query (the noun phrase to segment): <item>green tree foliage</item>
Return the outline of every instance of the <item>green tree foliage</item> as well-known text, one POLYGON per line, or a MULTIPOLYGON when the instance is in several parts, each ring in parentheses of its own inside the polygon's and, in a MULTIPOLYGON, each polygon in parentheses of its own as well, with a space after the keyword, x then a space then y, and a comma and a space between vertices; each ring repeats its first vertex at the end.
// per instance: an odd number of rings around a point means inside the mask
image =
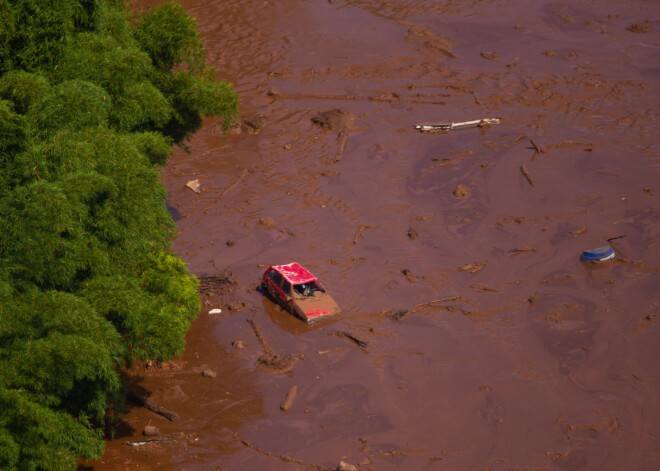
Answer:
POLYGON ((102 434, 90 424, 103 420, 109 410, 122 411, 126 390, 118 371, 135 360, 166 360, 183 352, 185 334, 200 305, 195 281, 181 260, 170 252, 173 224, 165 205, 166 192, 159 180, 159 165, 164 164, 173 147, 199 128, 202 115, 219 116, 227 126, 237 114, 237 98, 230 84, 216 81, 216 72, 205 65, 204 50, 195 22, 174 2, 131 17, 123 0, 0 0, 0 469, 74 470, 79 459, 99 457, 103 450, 102 434))

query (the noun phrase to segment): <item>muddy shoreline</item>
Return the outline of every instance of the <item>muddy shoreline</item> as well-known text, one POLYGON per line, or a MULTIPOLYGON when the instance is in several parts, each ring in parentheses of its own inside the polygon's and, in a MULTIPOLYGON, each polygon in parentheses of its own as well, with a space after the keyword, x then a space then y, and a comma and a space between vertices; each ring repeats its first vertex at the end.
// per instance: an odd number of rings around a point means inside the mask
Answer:
POLYGON ((101 460, 85 463, 83 469, 270 469, 335 469, 342 460, 362 470, 445 469, 654 470, 660 465, 660 352, 659 147, 660 7, 651 1, 542 2, 504 1, 361 1, 223 2, 212 0, 181 2, 199 22, 209 61, 239 91, 242 121, 227 135, 210 119, 189 143, 189 154, 179 149, 162 171, 178 233, 174 247, 197 277, 217 275, 220 268, 230 270, 237 283, 203 292, 203 309, 189 333, 184 357, 170 364, 132 369, 131 383, 154 401, 179 415, 174 422, 133 404, 101 460), (255 289, 266 266, 296 260, 318 275, 344 311, 339 317, 308 326, 281 310, 255 289), (473 120, 500 117, 500 124, 436 134, 419 133, 414 124, 473 120), (277 356, 296 360, 287 371, 268 371, 256 363, 265 350, 250 321, 277 356), (580 262, 581 251, 610 244, 617 258, 601 264, 580 262), (129 447, 125 442, 145 440, 144 426, 154 424, 167 439, 129 447), (280 408, 294 385, 297 393, 285 412, 280 408), (199 194, 184 186, 198 178, 199 194))

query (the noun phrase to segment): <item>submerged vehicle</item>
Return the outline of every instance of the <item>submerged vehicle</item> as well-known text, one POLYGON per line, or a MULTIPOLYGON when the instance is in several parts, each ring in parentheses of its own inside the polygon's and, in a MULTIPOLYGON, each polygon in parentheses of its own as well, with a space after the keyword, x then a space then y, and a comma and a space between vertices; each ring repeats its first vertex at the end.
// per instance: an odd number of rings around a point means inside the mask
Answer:
POLYGON ((269 267, 263 275, 262 287, 269 296, 293 314, 308 322, 327 317, 340 312, 339 307, 320 282, 313 274, 296 262, 285 265, 274 265, 269 267))

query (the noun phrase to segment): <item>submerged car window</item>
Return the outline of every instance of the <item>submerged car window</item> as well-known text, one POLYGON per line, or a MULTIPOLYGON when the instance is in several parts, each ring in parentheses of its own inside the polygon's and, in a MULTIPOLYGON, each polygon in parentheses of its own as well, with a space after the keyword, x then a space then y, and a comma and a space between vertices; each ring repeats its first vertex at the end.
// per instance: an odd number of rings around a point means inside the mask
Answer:
POLYGON ((318 286, 314 282, 305 283, 294 285, 294 288, 297 293, 305 297, 312 296, 314 292, 319 290, 318 286))
POLYGON ((291 296, 291 283, 286 280, 284 280, 282 285, 282 289, 285 294, 289 296, 291 296))
POLYGON ((270 273, 270 278, 277 287, 280 287, 282 279, 282 275, 278 272, 274 270, 270 273))

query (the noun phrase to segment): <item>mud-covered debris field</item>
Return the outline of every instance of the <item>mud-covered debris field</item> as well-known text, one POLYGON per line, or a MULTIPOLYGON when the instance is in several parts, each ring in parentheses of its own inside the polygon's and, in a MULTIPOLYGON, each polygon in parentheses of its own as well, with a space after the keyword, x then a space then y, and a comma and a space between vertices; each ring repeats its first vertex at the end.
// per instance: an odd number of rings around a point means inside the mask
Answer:
POLYGON ((133 390, 178 416, 174 422, 134 402, 100 461, 85 463, 85 469, 288 470, 337 469, 341 461, 360 470, 654 470, 660 467, 660 253, 659 238, 660 124, 660 4, 652 1, 414 1, 398 0, 184 1, 183 5, 198 20, 210 63, 240 94, 241 119, 228 133, 213 119, 162 170, 178 232, 175 248, 201 282, 203 309, 189 333, 184 357, 167 365, 139 365, 130 372, 133 390), (282 310, 256 288, 268 265, 299 262, 317 275, 343 310, 338 316, 309 325, 282 310), (496 124, 437 132, 419 132, 419 123, 456 123, 499 118, 496 124), (601 263, 580 261, 582 251, 610 245, 616 258, 601 263), (157 426, 159 435, 144 437, 145 426, 157 426), (199 193, 185 186, 197 179, 199 193))

